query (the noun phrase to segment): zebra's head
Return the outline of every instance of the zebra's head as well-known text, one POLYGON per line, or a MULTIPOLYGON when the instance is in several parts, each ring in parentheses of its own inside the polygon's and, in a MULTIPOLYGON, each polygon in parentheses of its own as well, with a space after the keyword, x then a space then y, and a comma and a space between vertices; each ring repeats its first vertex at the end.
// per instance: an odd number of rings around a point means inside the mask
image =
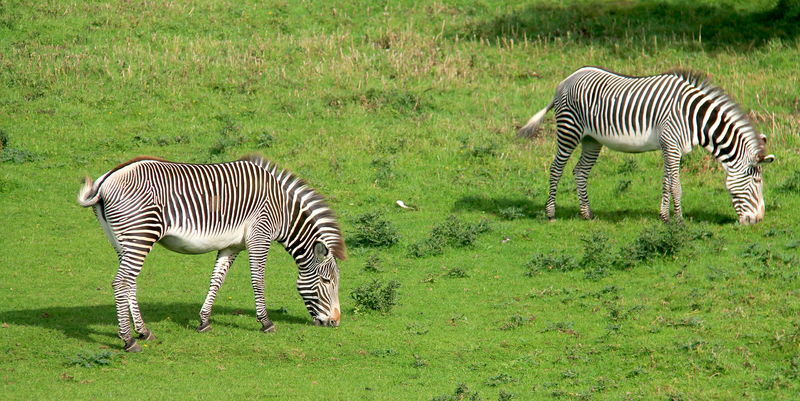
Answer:
POLYGON ((311 258, 301 266, 297 281, 297 287, 315 324, 319 326, 339 326, 341 312, 338 295, 339 279, 339 271, 334 253, 321 241, 316 241, 313 246, 311 258))
POLYGON ((759 149, 752 158, 727 169, 726 186, 732 198, 733 205, 738 217, 739 223, 745 225, 755 224, 763 220, 765 213, 765 206, 763 194, 763 188, 762 171, 763 165, 770 163, 775 159, 774 155, 767 155, 763 148, 767 138, 763 135, 758 135, 759 149))

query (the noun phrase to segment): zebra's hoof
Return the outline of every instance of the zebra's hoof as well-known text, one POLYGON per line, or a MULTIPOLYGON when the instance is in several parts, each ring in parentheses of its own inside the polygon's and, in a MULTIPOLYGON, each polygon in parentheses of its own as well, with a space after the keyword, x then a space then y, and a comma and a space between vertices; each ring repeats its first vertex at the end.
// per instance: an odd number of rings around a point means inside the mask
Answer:
POLYGON ((147 330, 139 334, 139 339, 147 341, 154 340, 156 340, 156 336, 154 336, 150 330, 147 330))
POLYGON ((200 333, 204 333, 212 330, 212 326, 211 326, 210 322, 205 322, 207 323, 202 323, 198 326, 196 330, 200 333))
POLYGON ((263 325, 261 331, 265 333, 272 333, 276 332, 276 326, 270 321, 269 321, 262 323, 263 325))
POLYGON ((141 352, 142 350, 141 346, 137 344, 136 340, 130 340, 128 343, 127 341, 123 351, 130 352, 141 352))

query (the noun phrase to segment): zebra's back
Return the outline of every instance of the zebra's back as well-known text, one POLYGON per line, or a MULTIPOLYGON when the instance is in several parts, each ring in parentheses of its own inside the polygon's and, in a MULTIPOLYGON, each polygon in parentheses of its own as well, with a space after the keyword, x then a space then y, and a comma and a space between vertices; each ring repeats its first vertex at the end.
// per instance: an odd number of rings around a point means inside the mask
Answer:
POLYGON ((107 178, 100 189, 104 201, 105 215, 113 226, 124 226, 126 220, 141 222, 143 215, 148 215, 158 229, 161 244, 174 251, 185 253, 202 253, 225 248, 244 248, 244 241, 248 230, 265 211, 265 207, 272 197, 279 196, 277 191, 269 191, 272 176, 263 167, 247 161, 239 161, 208 165, 177 163, 154 160, 142 160, 115 171, 107 178))
POLYGON ((632 77, 618 74, 594 67, 585 67, 578 70, 563 81, 559 88, 554 104, 557 121, 578 135, 588 135, 612 149, 625 152, 641 152, 659 149, 659 136, 667 120, 676 114, 679 107, 679 93, 685 88, 685 81, 674 75, 668 74, 640 77, 632 77))

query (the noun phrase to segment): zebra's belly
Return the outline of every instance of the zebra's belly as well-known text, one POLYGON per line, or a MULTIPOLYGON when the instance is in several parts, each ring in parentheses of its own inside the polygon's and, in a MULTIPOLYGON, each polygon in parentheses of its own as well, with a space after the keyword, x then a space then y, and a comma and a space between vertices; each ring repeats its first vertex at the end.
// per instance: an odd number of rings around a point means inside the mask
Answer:
POLYGON ((605 133, 587 132, 586 135, 593 138, 603 145, 613 150, 622 152, 635 153, 652 151, 660 149, 659 136, 652 132, 642 132, 630 134, 615 133, 605 133))
POLYGON ((161 245, 170 250, 175 252, 187 254, 200 254, 223 249, 234 248, 245 249, 243 230, 231 230, 223 233, 209 234, 176 231, 169 232, 158 241, 161 245))

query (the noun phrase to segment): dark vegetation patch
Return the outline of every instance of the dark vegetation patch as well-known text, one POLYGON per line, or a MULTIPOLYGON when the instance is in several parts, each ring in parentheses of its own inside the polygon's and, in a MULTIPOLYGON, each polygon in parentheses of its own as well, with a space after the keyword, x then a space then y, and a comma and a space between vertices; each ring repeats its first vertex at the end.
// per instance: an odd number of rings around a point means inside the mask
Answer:
POLYGON ((9 146, 10 141, 6 132, 0 129, 0 163, 4 163, 8 162, 16 164, 20 164, 42 160, 44 159, 44 157, 34 152, 9 146))
POLYGON ((400 238, 398 233, 394 225, 385 219, 382 212, 378 211, 371 211, 358 216, 354 219, 355 230, 348 240, 348 245, 356 247, 390 247, 398 243, 400 238))
POLYGON ((379 255, 375 254, 371 254, 367 259, 364 264, 363 271, 367 272, 376 273, 383 271, 382 265, 382 261, 379 255))
POLYGON ((394 160, 389 158, 381 157, 372 160, 370 165, 375 171, 373 182, 380 187, 386 188, 390 186, 391 184, 397 177, 394 166, 394 160))
POLYGON ((744 266, 749 274, 753 274, 760 279, 769 279, 780 278, 788 280, 792 280, 798 277, 800 273, 796 268, 800 260, 794 255, 774 250, 770 247, 766 247, 758 243, 752 243, 746 248, 742 254, 744 258, 744 266))
POLYGON ((428 102, 423 92, 421 93, 392 89, 380 89, 370 88, 363 92, 348 96, 336 97, 332 97, 328 99, 328 106, 334 109, 340 109, 347 105, 357 105, 367 111, 387 111, 392 113, 401 115, 418 114, 423 112, 432 108, 432 103, 428 102))
POLYGON ((512 330, 527 324, 535 320, 535 316, 531 315, 530 316, 514 315, 507 321, 502 324, 499 328, 504 331, 512 330))
POLYGON ((601 232, 596 232, 581 239, 583 250, 582 256, 577 259, 566 253, 544 254, 536 254, 525 266, 525 275, 531 277, 542 272, 555 271, 566 272, 576 270, 582 270, 586 279, 596 280, 606 276, 613 270, 628 269, 656 258, 675 257, 691 240, 711 238, 712 234, 706 231, 692 230, 682 223, 676 222, 660 223, 644 229, 630 245, 617 249, 607 235, 601 232))
POLYGON ((796 194, 800 194, 800 170, 795 170, 790 177, 785 180, 778 188, 781 192, 796 194))
POLYGON ((443 222, 433 228, 428 237, 410 245, 408 252, 409 256, 418 258, 422 257, 442 254, 447 247, 460 248, 472 246, 477 238, 477 236, 490 230, 490 228, 487 220, 483 219, 476 223, 468 223, 461 220, 452 214, 443 222))
POLYGON ((118 358, 118 354, 107 350, 102 351, 81 351, 69 359, 68 364, 71 365, 88 368, 106 366, 110 365, 118 358))
POLYGON ((247 142, 247 138, 241 134, 241 127, 231 115, 223 114, 215 117, 215 118, 221 125, 218 131, 218 135, 217 139, 214 143, 208 150, 209 156, 207 160, 209 162, 217 162, 220 158, 226 154, 229 148, 242 144, 247 142))
POLYGON ((355 301, 354 312, 359 313, 363 311, 375 311, 386 314, 397 304, 397 291, 400 286, 399 282, 395 280, 390 281, 385 284, 380 279, 373 279, 373 280, 358 287, 351 291, 350 296, 355 301))
POLYGON ((457 384, 457 386, 453 393, 454 394, 446 394, 434 397, 430 401, 479 401, 482 399, 480 395, 477 391, 471 391, 467 385, 463 383, 457 384))

